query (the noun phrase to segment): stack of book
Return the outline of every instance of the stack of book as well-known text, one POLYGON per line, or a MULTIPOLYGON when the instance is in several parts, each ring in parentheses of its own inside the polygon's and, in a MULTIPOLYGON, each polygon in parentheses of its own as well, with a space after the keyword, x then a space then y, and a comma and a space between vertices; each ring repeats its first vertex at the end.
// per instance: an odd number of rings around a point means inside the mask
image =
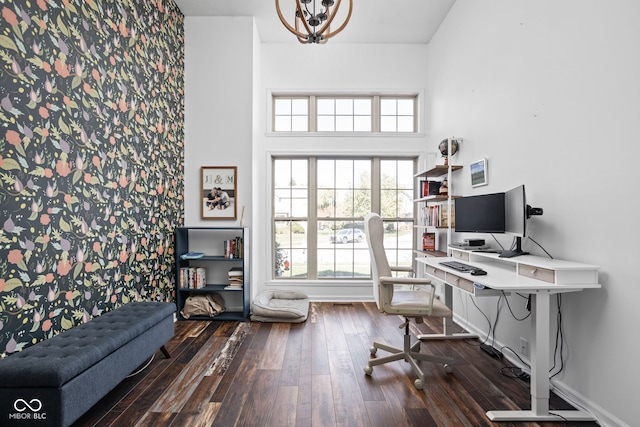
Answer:
POLYGON ((234 267, 229 270, 228 274, 229 280, 229 285, 224 288, 227 290, 243 290, 243 271, 241 267, 234 267))

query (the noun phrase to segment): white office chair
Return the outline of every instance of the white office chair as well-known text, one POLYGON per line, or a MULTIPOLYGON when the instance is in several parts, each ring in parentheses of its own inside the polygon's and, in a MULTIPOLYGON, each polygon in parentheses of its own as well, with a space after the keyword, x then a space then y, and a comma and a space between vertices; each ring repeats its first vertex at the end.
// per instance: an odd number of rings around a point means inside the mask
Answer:
POLYGON ((419 353, 420 340, 412 346, 409 330, 410 319, 414 319, 418 323, 422 323, 423 316, 446 317, 452 317, 451 310, 435 296, 435 287, 429 279, 410 277, 392 277, 392 271, 405 270, 408 268, 390 268, 383 245, 384 231, 383 222, 379 214, 371 213, 365 217, 365 234, 371 255, 374 297, 379 310, 387 314, 404 316, 406 321, 399 326, 405 328, 404 345, 402 349, 375 342, 369 351, 374 356, 379 348, 393 354, 387 356, 371 358, 364 370, 366 375, 371 375, 374 366, 398 360, 404 360, 410 364, 418 378, 414 382, 416 389, 421 390, 425 382, 424 374, 418 365, 417 361, 426 361, 444 364, 446 373, 452 373, 452 358, 419 353), (422 285, 415 289, 396 289, 394 285, 422 285))

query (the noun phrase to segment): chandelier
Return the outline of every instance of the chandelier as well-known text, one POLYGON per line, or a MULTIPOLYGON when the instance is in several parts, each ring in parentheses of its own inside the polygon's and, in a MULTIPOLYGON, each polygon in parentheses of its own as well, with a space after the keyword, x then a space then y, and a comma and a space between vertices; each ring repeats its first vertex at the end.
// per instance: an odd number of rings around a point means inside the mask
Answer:
POLYGON ((296 5, 295 16, 295 23, 293 27, 284 17, 280 8, 279 0, 275 0, 277 13, 281 21, 287 29, 297 37, 299 42, 304 44, 315 43, 325 43, 332 37, 339 33, 345 28, 351 17, 353 5, 353 0, 349 0, 349 9, 345 20, 335 31, 331 31, 330 27, 340 6, 342 0, 295 0, 296 5), (316 3, 320 4, 316 9, 316 3))

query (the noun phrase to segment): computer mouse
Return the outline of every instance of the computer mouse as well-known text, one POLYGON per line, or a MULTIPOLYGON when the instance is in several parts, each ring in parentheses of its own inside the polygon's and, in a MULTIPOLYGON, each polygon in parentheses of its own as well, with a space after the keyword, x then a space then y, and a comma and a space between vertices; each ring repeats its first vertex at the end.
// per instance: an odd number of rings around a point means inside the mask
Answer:
POLYGON ((485 275, 487 274, 487 272, 481 269, 474 269, 476 270, 472 270, 470 274, 474 276, 485 275))

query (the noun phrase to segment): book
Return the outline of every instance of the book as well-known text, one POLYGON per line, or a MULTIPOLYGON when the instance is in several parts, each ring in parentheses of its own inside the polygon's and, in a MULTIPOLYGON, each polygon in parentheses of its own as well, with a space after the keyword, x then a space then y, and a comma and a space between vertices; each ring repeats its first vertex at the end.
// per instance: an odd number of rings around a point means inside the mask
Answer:
POLYGON ((435 233, 428 232, 424 232, 422 236, 422 242, 423 250, 428 251, 435 251, 435 233))

